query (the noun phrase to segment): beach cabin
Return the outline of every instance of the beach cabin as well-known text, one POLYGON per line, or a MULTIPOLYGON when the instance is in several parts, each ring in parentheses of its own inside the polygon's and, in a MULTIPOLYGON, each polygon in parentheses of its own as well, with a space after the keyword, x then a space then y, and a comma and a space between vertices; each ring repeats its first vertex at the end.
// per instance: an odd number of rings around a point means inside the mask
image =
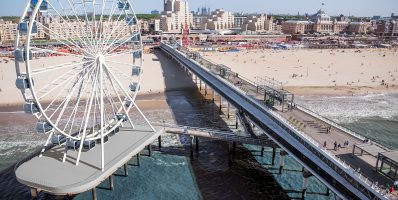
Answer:
POLYGON ((122 11, 125 10, 129 10, 130 8, 130 4, 125 0, 119 0, 118 5, 118 9, 122 11))
MULTIPOLYGON (((48 10, 48 4, 47 0, 43 0, 41 6, 40 4, 39 11, 42 12, 47 12, 48 10)), ((33 10, 36 6, 38 4, 38 0, 31 0, 30 3, 31 9, 33 10)))
MULTIPOLYGON (((29 22, 30 21, 26 20, 19 23, 17 28, 20 33, 21 34, 23 35, 27 35, 28 34, 29 26, 29 22)), ((36 22, 34 22, 33 25, 32 29, 31 34, 37 34, 38 32, 38 30, 36 22)))
POLYGON ((70 139, 69 138, 66 142, 67 148, 70 149, 74 150, 78 150, 80 142, 76 140, 70 139))
POLYGON ((30 84, 29 79, 25 76, 21 76, 17 78, 16 81, 16 87, 21 90, 29 89, 30 88, 30 84))
POLYGON ((140 89, 140 87, 137 82, 132 82, 134 83, 131 83, 129 87, 130 89, 130 91, 135 92, 139 91, 140 89))
POLYGON ((135 76, 139 76, 141 73, 141 67, 137 66, 133 66, 132 71, 132 75, 135 76))
POLYGON ((117 115, 116 113, 116 118, 118 121, 122 120, 122 122, 126 122, 127 120, 127 116, 125 114, 119 113, 117 115))
POLYGON ((24 103, 23 108, 23 109, 26 114, 35 114, 39 112, 39 110, 36 104, 36 103, 33 102, 33 100, 26 100, 28 101, 24 103))
POLYGON ((54 129, 50 123, 46 122, 38 122, 36 125, 36 130, 38 133, 45 134, 50 132, 54 130, 54 129))
POLYGON ((66 137, 62 135, 58 135, 54 134, 55 135, 52 135, 51 139, 51 143, 55 145, 61 145, 62 142, 65 138, 66 137))
POLYGON ((23 49, 17 48, 14 52, 14 54, 16 61, 20 62, 24 62, 29 59, 30 60, 32 60, 33 56, 33 54, 31 50, 29 48, 28 55, 30 56, 27 56, 25 49, 23 49))

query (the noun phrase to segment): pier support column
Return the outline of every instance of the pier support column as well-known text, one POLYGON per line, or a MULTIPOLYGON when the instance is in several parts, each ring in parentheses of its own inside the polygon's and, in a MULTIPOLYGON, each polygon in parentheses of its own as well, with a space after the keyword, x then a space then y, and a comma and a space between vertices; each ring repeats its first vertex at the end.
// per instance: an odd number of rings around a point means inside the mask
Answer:
POLYGON ((203 80, 199 79, 199 90, 202 91, 202 81, 203 80))
POLYGON ((196 153, 200 152, 199 151, 199 139, 196 135, 195 140, 196 144, 195 145, 196 149, 196 153))
POLYGON ((128 171, 127 164, 128 163, 124 164, 124 174, 126 178, 128 175, 128 171))
POLYGON ((32 200, 36 200, 38 197, 38 190, 34 188, 31 188, 31 196, 32 200))
POLYGON ((207 84, 203 85, 205 86, 204 90, 205 88, 205 100, 207 96, 207 84))
POLYGON ((152 152, 152 148, 150 143, 147 147, 148 152, 148 156, 151 157, 152 152))
POLYGON ((215 100, 215 91, 213 89, 212 94, 212 101, 214 104, 215 100))
POLYGON ((159 136, 158 139, 158 145, 159 151, 162 147, 161 142, 161 136, 159 136))
POLYGON ((193 142, 194 138, 192 137, 190 137, 190 157, 193 158, 193 153, 194 155, 193 150, 193 142))
POLYGON ((276 148, 274 147, 272 147, 272 163, 270 164, 274 165, 275 163, 276 152, 276 148))
POLYGON ((113 175, 110 175, 109 178, 109 182, 110 190, 112 190, 113 192, 114 188, 113 179, 113 175))
POLYGON ((326 191, 326 196, 330 196, 330 189, 328 187, 326 191))
POLYGON ((137 162, 137 166, 140 166, 140 156, 139 152, 136 156, 137 162))
POLYGON ((97 200, 96 190, 95 186, 93 189, 92 187, 92 200, 97 200))
POLYGON ((238 121, 238 117, 236 116, 235 115, 236 119, 236 123, 235 125, 236 127, 234 128, 238 129, 238 125, 239 125, 238 121))
POLYGON ((302 199, 304 200, 305 198, 308 186, 308 178, 312 176, 312 174, 304 168, 303 172, 303 176, 304 180, 303 178, 302 189, 302 199))
POLYGON ((230 116, 230 105, 228 102, 227 107, 227 117, 229 120, 230 116))
POLYGON ((261 157, 265 156, 264 155, 264 147, 261 147, 261 157))
POLYGON ((285 163, 285 157, 287 154, 287 152, 283 151, 281 151, 280 154, 281 158, 280 156, 280 161, 279 174, 282 174, 282 171, 284 167, 285 163))
POLYGON ((220 101, 219 110, 219 114, 221 114, 222 110, 222 97, 220 94, 220 101))

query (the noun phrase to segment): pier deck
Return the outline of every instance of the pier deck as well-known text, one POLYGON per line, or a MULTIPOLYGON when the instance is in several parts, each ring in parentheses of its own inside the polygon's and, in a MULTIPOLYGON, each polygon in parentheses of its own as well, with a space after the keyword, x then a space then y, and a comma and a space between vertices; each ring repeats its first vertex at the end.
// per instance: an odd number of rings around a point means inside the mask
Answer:
POLYGON ((150 127, 140 126, 134 129, 128 128, 121 128, 119 133, 110 137, 108 142, 105 145, 105 170, 101 171, 101 147, 99 143, 91 151, 82 152, 79 165, 77 167, 75 164, 77 156, 77 151, 69 150, 67 158, 65 163, 62 162, 64 146, 57 146, 45 152, 42 157, 35 157, 19 166, 15 172, 18 181, 32 188, 45 191, 52 194, 59 195, 75 194, 90 190, 98 185, 104 180, 110 176, 119 168, 129 161, 132 157, 141 152, 145 147, 153 142, 164 130, 153 132, 150 127))

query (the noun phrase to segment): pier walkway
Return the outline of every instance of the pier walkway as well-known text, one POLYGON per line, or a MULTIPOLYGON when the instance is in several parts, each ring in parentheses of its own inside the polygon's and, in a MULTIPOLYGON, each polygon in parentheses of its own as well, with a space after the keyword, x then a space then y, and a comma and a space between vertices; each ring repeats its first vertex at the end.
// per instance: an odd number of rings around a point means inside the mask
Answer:
POLYGON ((62 162, 64 149, 64 146, 56 146, 44 152, 41 157, 36 156, 23 163, 17 168, 15 172, 17 180, 35 190, 35 192, 44 191, 56 195, 71 195, 81 193, 92 189, 109 177, 117 170, 124 165, 134 156, 138 154, 147 146, 159 137, 163 130, 153 132, 150 127, 142 126, 136 126, 136 129, 126 128, 121 128, 118 133, 110 137, 108 142, 105 143, 106 154, 105 155, 105 168, 103 172, 101 169, 101 158, 99 152, 101 149, 99 144, 89 151, 82 152, 80 163, 77 167, 75 163, 77 156, 77 151, 69 151, 65 164, 62 162))
MULTIPOLYGON (((290 119, 308 121, 321 120, 326 125, 326 130, 330 132, 330 142, 335 137, 331 131, 335 129, 339 129, 338 125, 327 123, 324 119, 319 119, 314 116, 294 108, 292 112, 286 112, 283 104, 280 110, 266 106, 265 103, 264 94, 259 93, 259 88, 254 84, 245 84, 250 82, 248 79, 242 80, 239 76, 232 73, 228 74, 217 66, 207 65, 196 55, 189 52, 182 52, 171 46, 166 44, 161 44, 160 48, 167 54, 174 59, 194 78, 198 78, 205 84, 211 88, 237 109, 245 113, 248 118, 257 128, 261 130, 281 148, 284 150, 335 193, 339 197, 345 199, 393 199, 395 197, 385 193, 378 185, 379 181, 383 182, 383 178, 379 177, 375 172, 361 170, 360 172, 347 163, 351 156, 340 156, 336 152, 323 148, 322 144, 324 139, 320 143, 313 134, 318 134, 318 132, 310 131, 310 124, 298 124, 288 120, 290 119), (366 177, 361 174, 366 172, 366 177), (331 124, 334 128, 330 128, 331 124)), ((354 135, 348 134, 352 135, 351 144, 362 140, 359 136, 355 141, 354 135)), ((280 94, 272 94, 271 97, 275 99, 285 97, 280 94)), ((292 106, 291 101, 287 106, 287 110, 291 110, 292 106)), ((343 136, 341 141, 345 141, 343 136)), ((323 128, 321 132, 326 131, 323 128)))

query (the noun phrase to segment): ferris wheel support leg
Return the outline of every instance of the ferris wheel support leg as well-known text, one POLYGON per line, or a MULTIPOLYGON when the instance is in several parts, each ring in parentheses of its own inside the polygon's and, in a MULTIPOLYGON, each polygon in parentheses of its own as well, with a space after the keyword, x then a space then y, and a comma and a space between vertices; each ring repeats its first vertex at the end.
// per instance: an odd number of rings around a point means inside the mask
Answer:
MULTIPOLYGON (((104 171, 104 134, 104 104, 103 79, 103 68, 102 64, 99 65, 100 73, 100 101, 101 109, 100 107, 101 123, 101 170, 104 171)), ((124 107, 123 104, 122 106, 124 107)))
POLYGON ((156 130, 151 124, 147 118, 145 116, 138 106, 137 106, 135 102, 134 103, 134 104, 136 108, 141 115, 144 119, 148 125, 149 125, 152 130, 152 131, 156 132, 156 130))
MULTIPOLYGON (((93 91, 92 89, 90 96, 90 100, 88 109, 87 114, 88 112, 87 118, 85 122, 82 137, 80 143, 80 145, 77 158, 76 161, 76 167, 79 163, 81 154, 83 147, 83 142, 85 141, 87 129, 88 124, 90 116, 88 115, 90 115, 93 102, 95 93, 95 89, 93 91)), ((93 87, 94 88, 96 88, 97 84, 97 83, 98 71, 95 77, 93 87)))
POLYGON ((55 131, 51 131, 51 133, 50 133, 48 138, 47 139, 45 144, 40 153, 39 157, 42 157, 42 155, 44 152, 49 143, 52 136, 54 132, 55 131))

